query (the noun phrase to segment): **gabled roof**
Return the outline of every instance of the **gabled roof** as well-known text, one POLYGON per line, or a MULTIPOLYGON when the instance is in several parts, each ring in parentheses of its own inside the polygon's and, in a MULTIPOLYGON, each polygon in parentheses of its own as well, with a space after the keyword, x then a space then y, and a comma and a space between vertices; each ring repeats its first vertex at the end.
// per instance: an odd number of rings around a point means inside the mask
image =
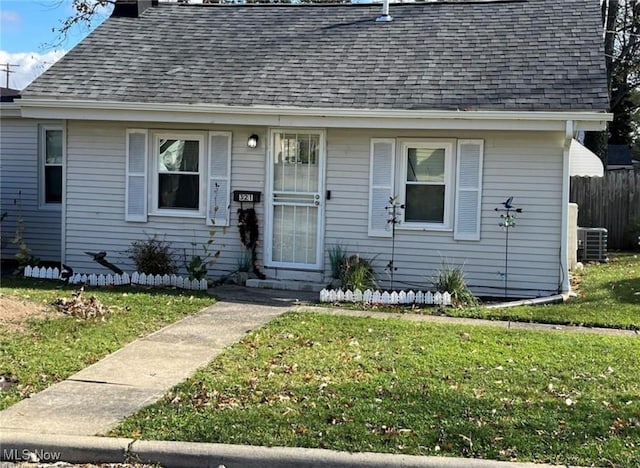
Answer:
POLYGON ((302 5, 194 5, 162 4, 148 8, 137 18, 112 17, 22 92, 26 99, 39 97, 78 100, 154 103, 213 104, 236 106, 274 105, 278 106, 355 109, 566 111, 607 111, 608 104, 598 0, 545 0, 455 1, 391 5, 392 23, 375 22, 381 11, 380 4, 302 5))

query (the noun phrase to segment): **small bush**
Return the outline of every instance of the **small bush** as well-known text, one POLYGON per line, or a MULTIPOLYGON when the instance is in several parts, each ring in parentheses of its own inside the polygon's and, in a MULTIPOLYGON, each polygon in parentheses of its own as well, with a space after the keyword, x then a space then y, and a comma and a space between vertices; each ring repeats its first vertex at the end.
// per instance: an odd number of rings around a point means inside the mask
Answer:
POLYGON ((339 243, 332 246, 328 249, 331 270, 332 278, 339 279, 341 275, 342 268, 344 264, 347 259, 347 252, 342 244, 339 243))
POLYGON ((363 291, 367 289, 377 289, 377 284, 375 274, 371 261, 363 258, 357 254, 346 258, 342 264, 340 275, 340 279, 343 287, 352 290, 359 289, 363 291))
POLYGON ((158 239, 155 235, 144 241, 134 241, 128 250, 129 256, 135 263, 137 271, 148 274, 158 275, 171 274, 176 272, 176 263, 174 259, 174 255, 166 241, 158 239))
POLYGON ((439 270, 436 275, 431 281, 434 288, 440 292, 450 292, 452 299, 452 305, 459 307, 477 305, 479 301, 468 288, 465 281, 462 267, 449 265, 446 261, 443 261, 439 270))

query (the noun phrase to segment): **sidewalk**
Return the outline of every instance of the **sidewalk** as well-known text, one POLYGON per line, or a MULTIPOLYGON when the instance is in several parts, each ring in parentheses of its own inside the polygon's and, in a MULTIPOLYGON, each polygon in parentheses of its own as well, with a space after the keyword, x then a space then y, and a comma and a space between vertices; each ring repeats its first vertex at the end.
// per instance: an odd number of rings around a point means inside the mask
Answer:
POLYGON ((381 467, 386 466, 421 467, 510 467, 545 466, 484 460, 363 453, 352 453, 315 449, 150 441, 96 437, 105 434, 125 418, 162 397, 170 388, 186 379, 221 353, 224 348, 240 340, 246 334, 287 311, 330 313, 380 318, 393 318, 473 325, 634 335, 630 330, 604 330, 506 322, 340 309, 305 305, 317 299, 317 294, 311 293, 241 288, 236 286, 222 286, 214 291, 220 302, 146 337, 132 343, 63 381, 0 412, 0 460, 23 455, 25 450, 46 455, 57 454, 61 460, 78 463, 125 463, 133 460, 153 461, 167 467, 292 467, 381 467))
POLYGON ((0 412, 0 436, 19 431, 40 434, 73 435, 98 435, 106 433, 124 419, 138 410, 158 400, 172 387, 186 379, 221 353, 224 348, 238 341, 248 332, 261 326, 298 303, 297 296, 285 291, 248 293, 242 288, 221 288, 219 296, 222 300, 198 313, 166 327, 144 338, 137 340, 59 383, 0 412), (271 305, 248 304, 251 300, 271 305))

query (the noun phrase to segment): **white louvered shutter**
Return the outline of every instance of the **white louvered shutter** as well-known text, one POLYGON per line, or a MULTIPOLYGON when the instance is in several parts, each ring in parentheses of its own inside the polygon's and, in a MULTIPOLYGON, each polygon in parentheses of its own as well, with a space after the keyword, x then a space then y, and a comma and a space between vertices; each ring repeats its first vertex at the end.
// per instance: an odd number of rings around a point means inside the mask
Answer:
POLYGON ((125 207, 125 220, 133 222, 147 222, 147 200, 148 196, 147 189, 148 140, 148 134, 147 130, 141 129, 128 129, 126 141, 126 184, 125 207))
POLYGON ((389 214, 386 207, 389 206, 390 198, 395 195, 393 194, 394 185, 395 147, 396 147, 395 139, 371 139, 370 181, 369 206, 369 214, 368 235, 372 237, 391 237, 392 233, 388 222, 389 214))
POLYGON ((455 221, 454 240, 480 241, 481 207, 483 160, 484 144, 483 140, 458 140, 458 150, 456 186, 455 221))
POLYGON ((232 134, 229 132, 209 132, 209 157, 208 180, 207 215, 207 224, 217 226, 229 226, 230 204, 230 183, 231 161, 231 152, 232 134))

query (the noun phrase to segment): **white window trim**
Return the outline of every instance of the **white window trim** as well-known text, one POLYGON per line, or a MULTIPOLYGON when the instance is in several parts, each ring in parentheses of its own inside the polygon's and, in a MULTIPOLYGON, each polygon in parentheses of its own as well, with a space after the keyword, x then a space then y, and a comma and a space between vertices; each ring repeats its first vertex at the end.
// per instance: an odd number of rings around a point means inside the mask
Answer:
POLYGON ((206 219, 207 200, 206 195, 208 191, 203 189, 208 187, 208 161, 207 132, 179 131, 169 131, 155 131, 151 133, 152 143, 152 152, 150 160, 149 173, 149 177, 151 178, 148 209, 148 216, 192 218, 206 219), (199 206, 198 210, 173 209, 169 208, 162 209, 158 208, 159 162, 159 139, 187 139, 199 141, 199 160, 198 164, 199 184, 199 206))
POLYGON ((39 155, 38 160, 38 178, 39 182, 38 193, 38 205, 41 210, 61 211, 64 201, 65 191, 64 182, 65 178, 66 152, 66 133, 63 125, 57 124, 46 124, 39 126, 38 141, 38 151, 39 155), (45 202, 45 177, 46 155, 46 131, 62 131, 62 161, 60 165, 62 168, 62 199, 60 203, 45 202))
POLYGON ((399 143, 401 151, 400 152, 396 185, 399 189, 399 198, 402 205, 406 204, 406 187, 407 153, 409 148, 445 149, 445 193, 443 223, 427 223, 406 221, 404 210, 403 210, 400 222, 395 229, 409 230, 438 231, 452 232, 453 228, 455 189, 455 185, 456 139, 435 139, 425 138, 423 139, 400 140, 399 143))

